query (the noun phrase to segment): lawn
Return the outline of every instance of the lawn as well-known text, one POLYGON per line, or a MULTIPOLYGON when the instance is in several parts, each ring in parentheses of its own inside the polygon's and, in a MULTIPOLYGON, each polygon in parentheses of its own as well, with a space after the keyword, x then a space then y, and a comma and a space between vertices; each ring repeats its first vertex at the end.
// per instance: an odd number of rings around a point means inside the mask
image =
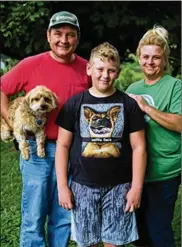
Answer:
MULTIPOLYGON (((19 239, 20 217, 20 212, 21 190, 21 178, 19 170, 19 152, 16 151, 11 143, 7 144, 1 143, 1 238, 0 247, 18 247, 19 239)), ((176 204, 175 213, 174 217, 173 224, 175 235, 175 243, 176 243, 175 247, 180 247, 181 245, 181 204, 180 200, 181 196, 180 190, 179 192, 178 200, 176 204)), ((70 242, 69 247, 76 247, 75 243, 70 242)))

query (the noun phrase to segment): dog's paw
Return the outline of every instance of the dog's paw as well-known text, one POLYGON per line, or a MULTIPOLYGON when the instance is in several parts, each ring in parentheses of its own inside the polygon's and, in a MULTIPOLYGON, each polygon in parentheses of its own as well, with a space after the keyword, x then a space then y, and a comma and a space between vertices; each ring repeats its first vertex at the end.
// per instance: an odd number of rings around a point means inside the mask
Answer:
POLYGON ((27 148, 25 149, 22 151, 21 150, 21 154, 24 160, 29 160, 30 155, 29 154, 29 149, 27 148))
POLYGON ((44 158, 45 156, 45 150, 43 149, 39 149, 41 150, 37 150, 37 154, 40 158, 44 158))
POLYGON ((22 156, 24 160, 29 160, 29 153, 27 152, 23 153, 22 152, 22 156))
POLYGON ((14 137, 12 131, 8 131, 4 130, 6 131, 1 131, 0 134, 0 139, 5 142, 7 143, 8 142, 13 141, 14 137))

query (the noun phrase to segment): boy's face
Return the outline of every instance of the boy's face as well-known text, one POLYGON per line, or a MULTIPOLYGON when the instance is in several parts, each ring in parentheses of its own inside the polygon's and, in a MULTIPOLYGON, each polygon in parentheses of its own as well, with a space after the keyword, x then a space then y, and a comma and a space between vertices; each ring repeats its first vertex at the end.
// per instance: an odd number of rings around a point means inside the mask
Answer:
POLYGON ((108 93, 108 92, 113 90, 113 86, 114 80, 118 77, 119 73, 119 69, 114 62, 110 61, 109 61, 106 59, 103 61, 99 58, 96 57, 92 59, 92 63, 91 64, 87 64, 87 75, 92 77, 92 84, 93 88, 102 93, 108 93))

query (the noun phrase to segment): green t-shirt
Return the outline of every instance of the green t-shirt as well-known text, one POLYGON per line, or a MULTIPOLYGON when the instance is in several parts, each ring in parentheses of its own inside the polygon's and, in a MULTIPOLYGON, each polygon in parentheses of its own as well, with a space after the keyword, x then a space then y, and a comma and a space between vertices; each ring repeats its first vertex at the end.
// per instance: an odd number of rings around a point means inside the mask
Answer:
MULTIPOLYGON (((146 131, 147 135, 147 151, 148 161, 146 175, 146 181, 148 182, 165 180, 176 176, 180 175, 181 169, 181 136, 178 132, 171 131, 163 127, 153 120, 146 114, 145 117, 147 123, 147 127, 146 131)), ((146 85, 143 79, 130 85, 126 91, 126 92, 135 94, 142 95, 149 104, 150 105, 163 112, 177 114, 181 115, 181 81, 167 74, 166 74, 156 83, 152 85, 146 85)))

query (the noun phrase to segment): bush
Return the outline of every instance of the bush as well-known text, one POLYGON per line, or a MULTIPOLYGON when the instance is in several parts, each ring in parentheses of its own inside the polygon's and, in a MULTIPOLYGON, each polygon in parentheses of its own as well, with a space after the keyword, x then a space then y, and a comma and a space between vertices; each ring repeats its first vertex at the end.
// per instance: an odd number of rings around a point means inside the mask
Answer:
POLYGON ((118 78, 115 82, 115 86, 118 90, 125 91, 128 86, 134 82, 135 82, 143 78, 143 74, 142 72, 136 56, 133 54, 129 54, 128 56, 128 60, 127 62, 123 62, 123 64, 121 64, 121 71, 118 78))
MULTIPOLYGON (((19 61, 15 59, 13 59, 1 54, 1 62, 3 66, 1 66, 0 70, 0 74, 1 76, 8 72, 11 68, 15 66, 19 61)), ((16 97, 20 97, 25 95, 25 94, 23 91, 21 92, 16 95, 11 96, 10 99, 11 100, 15 99, 16 97)))

